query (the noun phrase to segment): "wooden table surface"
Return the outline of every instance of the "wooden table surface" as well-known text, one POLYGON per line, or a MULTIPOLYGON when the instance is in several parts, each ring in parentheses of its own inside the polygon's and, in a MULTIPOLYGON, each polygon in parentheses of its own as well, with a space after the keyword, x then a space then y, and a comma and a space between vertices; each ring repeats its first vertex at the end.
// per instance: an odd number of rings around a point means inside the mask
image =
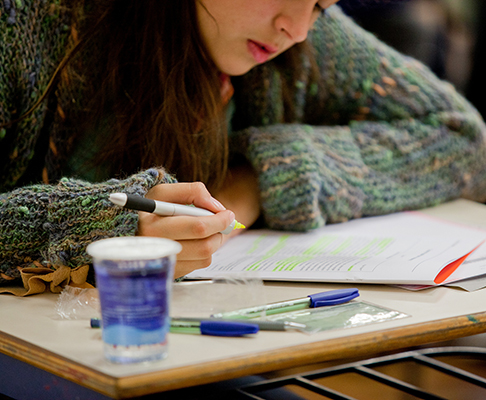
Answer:
MULTIPOLYGON (((116 365, 105 360, 102 353, 101 332, 90 328, 87 319, 61 320, 54 309, 59 295, 46 294, 23 298, 0 296, 0 352, 6 355, 107 396, 115 398, 126 398, 299 366, 319 362, 369 356, 410 347, 448 340, 486 332, 486 290, 469 292, 459 289, 440 287, 417 292, 381 285, 360 285, 305 283, 266 283, 264 290, 267 302, 299 297, 321 291, 349 287, 359 287, 360 299, 409 314, 406 318, 358 327, 321 332, 310 335, 299 332, 261 332, 253 337, 241 338, 219 338, 206 336, 169 334, 169 356, 163 361, 130 365, 116 365)), ((453 221, 486 227, 486 206, 462 200, 426 211, 430 214, 445 217, 453 221)))

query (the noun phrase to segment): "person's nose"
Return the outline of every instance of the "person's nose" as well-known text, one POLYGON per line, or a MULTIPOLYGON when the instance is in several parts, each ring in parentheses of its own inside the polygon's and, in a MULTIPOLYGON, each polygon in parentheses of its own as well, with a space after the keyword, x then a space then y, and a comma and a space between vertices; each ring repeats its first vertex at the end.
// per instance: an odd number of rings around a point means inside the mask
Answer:
POLYGON ((308 10, 301 7, 297 8, 290 8, 281 12, 275 19, 275 26, 277 30, 285 33, 290 39, 296 43, 302 42, 306 39, 312 23, 312 10, 308 10))

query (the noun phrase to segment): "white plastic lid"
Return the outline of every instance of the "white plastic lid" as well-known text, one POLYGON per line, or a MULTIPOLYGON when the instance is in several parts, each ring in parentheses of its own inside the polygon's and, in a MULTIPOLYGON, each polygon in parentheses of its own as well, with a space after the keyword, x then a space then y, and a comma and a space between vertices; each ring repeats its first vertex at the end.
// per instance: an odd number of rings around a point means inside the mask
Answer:
POLYGON ((87 248, 88 254, 97 259, 116 260, 148 260, 161 258, 172 255, 176 255, 181 251, 182 247, 178 242, 169 239, 152 237, 137 236, 135 237, 119 237, 104 239, 91 243, 87 248))

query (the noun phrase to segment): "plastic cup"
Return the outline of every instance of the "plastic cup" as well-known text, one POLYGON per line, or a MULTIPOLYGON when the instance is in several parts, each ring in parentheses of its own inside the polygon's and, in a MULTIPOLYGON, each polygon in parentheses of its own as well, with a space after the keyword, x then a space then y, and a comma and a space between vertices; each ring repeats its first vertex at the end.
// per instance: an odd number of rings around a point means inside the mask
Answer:
POLYGON ((97 241, 87 246, 87 251, 93 258, 97 286, 99 294, 102 320, 102 335, 105 358, 116 363, 130 363, 157 360, 167 357, 167 336, 170 326, 169 306, 176 256, 181 250, 182 246, 177 242, 167 239, 148 237, 116 237, 97 241))

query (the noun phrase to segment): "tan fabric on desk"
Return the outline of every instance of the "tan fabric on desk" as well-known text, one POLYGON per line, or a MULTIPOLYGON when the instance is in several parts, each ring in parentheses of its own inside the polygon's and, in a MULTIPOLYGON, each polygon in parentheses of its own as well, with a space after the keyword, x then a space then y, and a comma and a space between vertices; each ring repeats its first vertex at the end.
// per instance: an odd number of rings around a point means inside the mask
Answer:
POLYGON ((0 287, 0 293, 9 293, 18 296, 24 296, 42 293, 48 290, 54 293, 60 293, 65 286, 69 285, 82 288, 93 288, 93 286, 87 283, 86 280, 89 269, 89 265, 84 265, 74 269, 64 266, 60 266, 55 270, 47 268, 22 268, 21 273, 23 287, 0 287))

